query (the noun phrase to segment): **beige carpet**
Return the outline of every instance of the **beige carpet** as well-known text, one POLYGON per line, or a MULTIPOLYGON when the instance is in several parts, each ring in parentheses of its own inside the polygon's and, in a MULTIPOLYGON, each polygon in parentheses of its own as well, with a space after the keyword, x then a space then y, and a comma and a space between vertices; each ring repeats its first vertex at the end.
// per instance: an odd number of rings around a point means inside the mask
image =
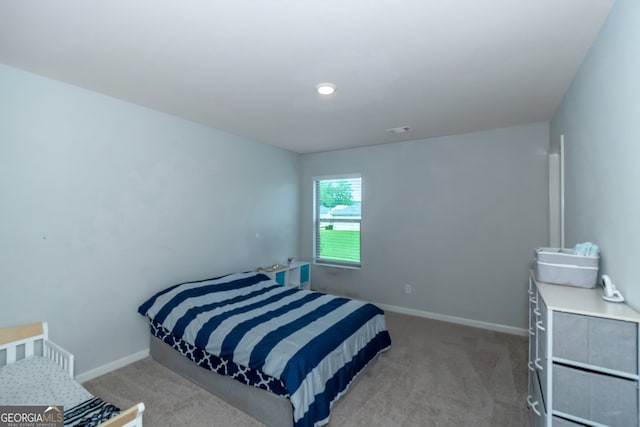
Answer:
MULTIPOLYGON (((529 426, 526 406, 527 378, 527 343, 526 338, 393 313, 386 313, 387 323, 392 339, 392 348, 381 356, 348 392, 333 407, 330 426, 488 426, 529 426)), ((148 358, 83 384, 89 391, 123 408, 140 401, 145 403, 144 425, 148 427, 181 426, 261 426, 259 422, 148 358)))

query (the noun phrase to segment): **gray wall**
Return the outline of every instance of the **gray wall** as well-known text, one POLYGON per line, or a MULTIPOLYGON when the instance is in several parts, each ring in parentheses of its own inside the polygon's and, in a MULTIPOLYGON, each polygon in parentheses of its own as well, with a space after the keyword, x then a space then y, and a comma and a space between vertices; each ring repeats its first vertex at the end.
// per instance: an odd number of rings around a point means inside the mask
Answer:
POLYGON ((548 243, 548 122, 529 125, 439 138, 306 155, 301 156, 301 194, 300 249, 304 259, 312 259, 313 204, 312 179, 317 176, 360 172, 363 178, 362 270, 351 270, 313 265, 312 280, 314 288, 396 306, 521 328, 526 326, 526 293, 527 275, 534 248, 548 243), (412 284, 413 292, 409 295, 404 293, 404 283, 412 284))
POLYGON ((138 304, 157 290, 178 282, 248 269, 282 260, 294 253, 297 247, 298 193, 298 156, 286 151, 251 141, 35 75, 0 65, 0 292, 0 325, 49 320, 52 338, 76 354, 78 374, 149 347, 145 322, 136 312, 138 304))
POLYGON ((633 307, 640 310, 640 186, 640 78, 640 1, 617 1, 573 81, 551 124, 551 144, 555 150, 561 134, 565 134, 565 208, 566 246, 573 246, 576 242, 591 241, 601 246, 601 272, 608 273, 633 307))

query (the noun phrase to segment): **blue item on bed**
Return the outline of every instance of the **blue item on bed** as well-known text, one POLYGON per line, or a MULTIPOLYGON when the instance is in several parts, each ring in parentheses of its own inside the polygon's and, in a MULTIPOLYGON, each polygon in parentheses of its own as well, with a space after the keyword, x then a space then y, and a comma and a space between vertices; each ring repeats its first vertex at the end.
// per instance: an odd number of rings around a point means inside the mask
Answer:
MULTIPOLYGON (((265 374, 282 382, 293 407, 295 426, 318 426, 328 423, 331 406, 347 389, 353 380, 379 353, 388 349, 391 343, 382 310, 372 304, 315 292, 280 286, 264 274, 252 272, 233 274, 219 278, 180 284, 159 292, 139 307, 138 311, 171 335, 216 357, 265 374)), ((245 381, 241 375, 238 381, 245 381)))

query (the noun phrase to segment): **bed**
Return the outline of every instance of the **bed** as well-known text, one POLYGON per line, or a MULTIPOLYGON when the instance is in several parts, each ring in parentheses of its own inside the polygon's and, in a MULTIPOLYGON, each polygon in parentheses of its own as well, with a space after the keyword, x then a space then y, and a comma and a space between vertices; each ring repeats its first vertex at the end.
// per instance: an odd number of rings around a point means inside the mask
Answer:
POLYGON ((379 354, 390 348, 391 342, 382 310, 373 305, 359 301, 280 285, 260 272, 244 272, 216 278, 178 284, 158 292, 141 305, 137 311, 149 319, 151 336, 150 350, 153 358, 197 383, 270 426, 320 426, 329 422, 331 405, 345 393, 361 372, 375 360, 379 354))
POLYGON ((46 322, 18 326, 0 328, 0 401, 0 405, 17 406, 46 406, 45 412, 53 412, 54 421, 58 415, 63 416, 64 426, 99 427, 142 427, 142 415, 144 411, 144 404, 140 403, 124 411, 91 394, 73 379, 74 363, 74 356, 48 339, 48 326, 46 322))

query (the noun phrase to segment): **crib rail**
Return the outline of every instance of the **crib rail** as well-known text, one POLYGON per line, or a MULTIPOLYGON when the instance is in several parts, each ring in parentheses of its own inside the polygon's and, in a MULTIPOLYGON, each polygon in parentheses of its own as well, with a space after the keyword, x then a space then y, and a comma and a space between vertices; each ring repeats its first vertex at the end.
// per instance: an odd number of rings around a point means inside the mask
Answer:
POLYGON ((19 360, 36 355, 46 357, 53 361, 68 373, 73 379, 74 367, 74 357, 71 353, 52 342, 48 340, 48 326, 46 322, 40 322, 26 325, 4 328, 0 328, 0 361, 0 366, 11 364, 19 360), (4 352, 4 358, 1 357, 4 352))
POLYGON ((0 328, 0 353, 5 353, 4 364, 0 358, 0 366, 13 363, 24 358, 33 356, 36 352, 37 345, 45 345, 42 343, 46 340, 48 333, 46 322, 37 323, 12 327, 0 328))
POLYGON ((142 427, 142 416, 145 409, 145 404, 141 402, 137 404, 122 412, 117 416, 103 423, 98 427, 142 427))
POLYGON ((43 352, 43 356, 48 358, 54 362, 64 370, 68 373, 71 378, 74 378, 74 355, 56 344, 48 340, 44 340, 43 352))

